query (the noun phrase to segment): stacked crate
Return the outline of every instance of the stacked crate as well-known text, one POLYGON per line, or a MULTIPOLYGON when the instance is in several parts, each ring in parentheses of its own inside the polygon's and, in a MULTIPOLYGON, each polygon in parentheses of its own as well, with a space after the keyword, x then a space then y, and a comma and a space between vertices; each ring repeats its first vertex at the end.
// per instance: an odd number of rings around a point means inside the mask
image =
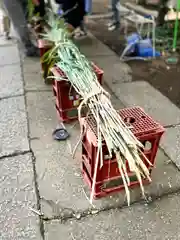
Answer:
MULTIPOLYGON (((127 108, 120 111, 119 113, 121 117, 127 125, 131 127, 133 133, 137 138, 144 146, 143 152, 150 162, 150 165, 144 158, 143 160, 150 172, 154 166, 155 162, 155 159, 159 145, 160 139, 164 132, 164 128, 160 124, 156 122, 149 116, 139 107, 134 107, 132 108, 127 108)), ((98 164, 97 173, 95 181, 95 185, 94 198, 97 198, 105 196, 110 193, 116 192, 124 189, 122 178, 120 174, 115 154, 111 159, 109 155, 108 149, 105 142, 103 141, 102 145, 103 165, 102 167, 99 160, 98 164)), ((82 119, 81 123, 84 129, 84 133, 82 143, 82 171, 84 179, 92 190, 92 187, 96 162, 98 148, 97 141, 97 128, 96 123, 92 116, 82 119)), ((126 160, 126 166, 129 178, 130 178, 130 187, 140 185, 134 173, 130 172, 129 167, 126 160)), ((142 180, 144 184, 148 182, 147 178, 142 180)))
MULTIPOLYGON (((77 107, 80 105, 81 99, 80 95, 76 93, 76 92, 69 82, 65 80, 59 81, 55 79, 58 78, 66 78, 65 74, 57 67, 55 67, 51 69, 52 74, 55 78, 53 82, 53 91, 55 98, 55 105, 57 112, 58 117, 60 121, 67 122, 74 120, 78 118, 78 112, 77 107)), ((103 71, 100 69, 94 64, 92 64, 95 73, 96 73, 99 83, 102 84, 103 71)), ((85 115, 86 111, 85 107, 82 111, 82 115, 85 115)))
POLYGON ((38 47, 40 51, 41 65, 41 67, 43 78, 46 84, 47 83, 48 83, 47 79, 48 75, 48 68, 49 70, 48 62, 45 62, 43 58, 44 54, 50 50, 51 48, 52 50, 52 44, 50 42, 43 39, 38 39, 37 44, 38 42, 38 47))

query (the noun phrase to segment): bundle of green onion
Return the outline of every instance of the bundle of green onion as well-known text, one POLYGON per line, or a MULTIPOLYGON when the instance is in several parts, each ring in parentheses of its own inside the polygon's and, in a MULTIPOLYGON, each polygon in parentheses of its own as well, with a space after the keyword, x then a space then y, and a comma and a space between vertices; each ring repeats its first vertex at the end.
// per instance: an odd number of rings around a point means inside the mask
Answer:
POLYGON ((143 146, 136 138, 122 120, 118 113, 113 107, 111 103, 109 94, 103 89, 99 83, 90 63, 80 52, 78 48, 68 39, 65 30, 63 29, 54 28, 48 35, 50 41, 53 41, 55 46, 53 51, 56 51, 59 59, 56 63, 56 66, 60 68, 66 75, 69 81, 77 92, 80 94, 83 100, 80 105, 78 110, 80 119, 81 115, 81 109, 83 105, 87 105, 97 124, 98 146, 98 151, 91 195, 91 201, 92 201, 94 193, 96 175, 97 173, 97 167, 99 163, 103 166, 102 151, 102 139, 104 139, 107 145, 109 151, 109 155, 115 154, 125 189, 128 205, 130 202, 130 194, 128 186, 129 186, 130 182, 126 167, 126 162, 127 160, 131 172, 135 174, 140 184, 143 195, 144 195, 144 188, 142 182, 142 178, 147 178, 151 182, 149 171, 143 161, 142 158, 149 162, 147 158, 143 154, 140 149, 143 149, 143 146), (52 33, 57 34, 56 36, 52 33))

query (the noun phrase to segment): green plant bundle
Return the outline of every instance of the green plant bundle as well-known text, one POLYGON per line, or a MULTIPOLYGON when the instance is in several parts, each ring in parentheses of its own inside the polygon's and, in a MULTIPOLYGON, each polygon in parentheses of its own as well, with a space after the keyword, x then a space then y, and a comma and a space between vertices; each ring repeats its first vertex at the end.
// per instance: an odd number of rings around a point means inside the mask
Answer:
MULTIPOLYGON (((144 195, 144 188, 142 182, 142 178, 147 178, 151 181, 149 171, 143 161, 142 158, 146 160, 150 165, 149 161, 142 152, 143 146, 136 138, 125 124, 117 112, 113 107, 110 100, 110 96, 102 87, 99 83, 91 65, 84 55, 81 54, 79 50, 68 37, 64 24, 61 22, 61 28, 58 24, 54 18, 53 28, 48 33, 44 35, 44 38, 54 43, 54 47, 47 57, 55 59, 56 66, 60 68, 66 75, 68 80, 74 88, 81 96, 83 100, 78 108, 79 118, 81 118, 81 110, 83 105, 87 105, 97 124, 98 150, 97 154, 95 170, 91 195, 91 201, 92 201, 94 193, 97 170, 99 163, 103 166, 102 145, 102 138, 106 142, 109 152, 110 157, 115 154, 126 193, 128 205, 130 204, 130 193, 129 189, 130 179, 127 172, 126 163, 127 160, 131 172, 135 174, 140 184, 143 195, 144 195)), ((81 130, 81 138, 83 135, 82 128, 81 130)), ((59 77, 57 80, 64 80, 59 77)))
POLYGON ((30 23, 31 21, 34 17, 39 17, 39 13, 35 14, 34 15, 35 10, 35 6, 32 0, 28 0, 27 5, 28 19, 30 23))

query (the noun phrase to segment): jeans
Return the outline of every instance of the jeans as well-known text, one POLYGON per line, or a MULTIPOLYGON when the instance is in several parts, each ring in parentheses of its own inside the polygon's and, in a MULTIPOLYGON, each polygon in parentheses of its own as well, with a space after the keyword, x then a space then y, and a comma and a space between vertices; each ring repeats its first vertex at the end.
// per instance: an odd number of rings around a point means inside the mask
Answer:
POLYGON ((119 1, 120 0, 111 0, 112 11, 113 13, 113 17, 112 18, 114 19, 112 19, 115 24, 120 24, 120 21, 119 12, 116 6, 119 1))
POLYGON ((92 10, 92 0, 85 0, 85 8, 86 14, 91 14, 92 10))

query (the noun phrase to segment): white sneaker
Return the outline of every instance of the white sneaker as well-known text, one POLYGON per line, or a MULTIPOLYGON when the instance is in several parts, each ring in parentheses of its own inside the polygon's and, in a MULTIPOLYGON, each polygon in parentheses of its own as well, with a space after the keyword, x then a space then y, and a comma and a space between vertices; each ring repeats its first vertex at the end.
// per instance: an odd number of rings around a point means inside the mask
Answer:
POLYGON ((107 25, 108 29, 110 27, 114 24, 113 22, 109 22, 107 25))
POLYGON ((108 26, 108 31, 114 31, 118 29, 119 29, 119 24, 116 24, 114 23, 108 26))

